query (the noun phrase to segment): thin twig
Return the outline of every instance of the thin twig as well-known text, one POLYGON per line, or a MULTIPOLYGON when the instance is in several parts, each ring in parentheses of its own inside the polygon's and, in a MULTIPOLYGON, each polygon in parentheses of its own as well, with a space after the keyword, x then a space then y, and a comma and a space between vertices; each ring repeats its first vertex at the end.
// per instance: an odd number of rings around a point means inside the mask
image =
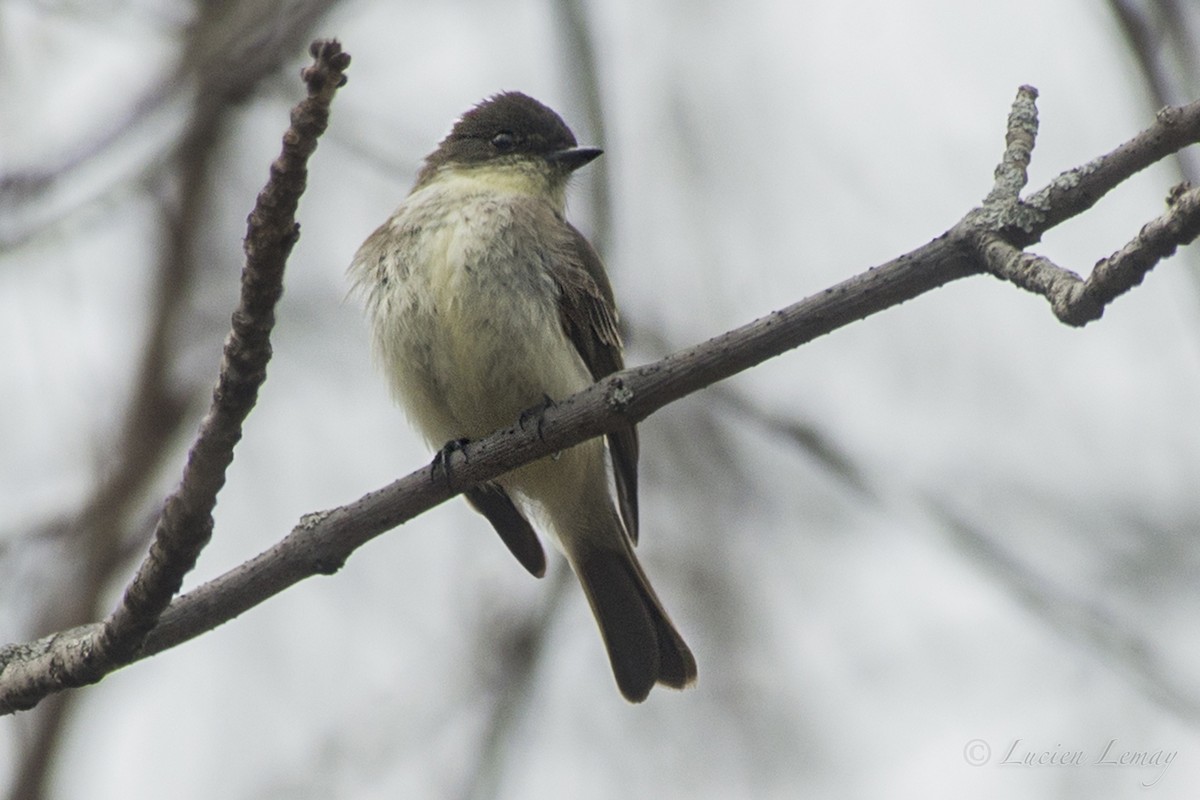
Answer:
MULTIPOLYGON (((596 51, 588 22, 586 4, 580 0, 558 0, 553 4, 560 18, 560 29, 564 42, 564 67, 568 69, 574 86, 582 94, 584 114, 595 145, 604 148, 607 143, 596 51)), ((589 167, 593 224, 591 241, 602 256, 610 252, 610 238, 612 230, 612 214, 610 170, 606 159, 601 159, 589 167)))
POLYGON ((1000 165, 996 168, 994 188, 985 200, 985 204, 1005 201, 1016 202, 1028 182, 1028 170, 1036 140, 1038 125, 1036 101, 1038 93, 1034 87, 1026 85, 1019 89, 1007 122, 1006 147, 1000 165))
POLYGON ((1190 724, 1200 717, 1200 701, 1189 681, 1158 658, 1153 642, 1133 626, 1109 613, 1101 604, 1084 600, 1061 588, 1052 580, 1025 565, 1003 543, 1006 537, 975 524, 939 499, 926 495, 925 505, 961 549, 970 554, 977 565, 991 575, 1013 596, 1064 637, 1084 644, 1103 658, 1105 664, 1125 674, 1130 683, 1170 713, 1190 724))
POLYGON ((501 782, 505 757, 514 739, 514 731, 524 719, 530 702, 536 696, 533 679, 545 659, 552 621, 561 607, 571 581, 569 568, 562 563, 545 585, 540 607, 525 617, 506 627, 499 657, 500 669, 490 682, 493 697, 479 745, 479 751, 464 783, 463 800, 486 800, 496 795, 501 782))

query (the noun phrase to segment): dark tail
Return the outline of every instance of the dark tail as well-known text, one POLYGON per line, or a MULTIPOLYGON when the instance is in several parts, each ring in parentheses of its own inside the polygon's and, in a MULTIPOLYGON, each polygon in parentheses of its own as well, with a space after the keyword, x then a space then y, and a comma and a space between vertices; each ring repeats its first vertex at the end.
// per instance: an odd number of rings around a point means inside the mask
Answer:
POLYGON ((697 680, 696 660, 666 614, 627 542, 624 548, 596 547, 576 554, 573 565, 599 625, 619 689, 627 701, 643 702, 656 682, 680 690, 697 680))

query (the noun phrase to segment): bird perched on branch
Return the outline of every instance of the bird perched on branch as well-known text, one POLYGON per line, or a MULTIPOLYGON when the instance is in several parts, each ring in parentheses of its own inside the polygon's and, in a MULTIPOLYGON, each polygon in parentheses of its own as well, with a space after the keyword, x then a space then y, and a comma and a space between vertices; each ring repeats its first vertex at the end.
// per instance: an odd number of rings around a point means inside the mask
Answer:
MULTIPOLYGON (((397 398, 421 433, 434 447, 484 436, 515 422, 524 411, 569 396, 624 366, 612 289, 596 250, 564 217, 566 190, 571 174, 601 155, 601 150, 580 146, 557 112, 521 93, 508 92, 490 97, 464 114, 427 160, 405 202, 360 247, 348 272, 366 300, 376 353, 397 398)), ((655 683, 681 689, 696 681, 695 659, 661 605, 633 551, 637 538, 637 436, 633 425, 519 468, 465 492, 468 501, 490 521, 513 554, 534 575, 544 574, 545 554, 528 518, 542 519, 578 577, 599 626, 620 692, 633 703, 644 700, 655 683)))

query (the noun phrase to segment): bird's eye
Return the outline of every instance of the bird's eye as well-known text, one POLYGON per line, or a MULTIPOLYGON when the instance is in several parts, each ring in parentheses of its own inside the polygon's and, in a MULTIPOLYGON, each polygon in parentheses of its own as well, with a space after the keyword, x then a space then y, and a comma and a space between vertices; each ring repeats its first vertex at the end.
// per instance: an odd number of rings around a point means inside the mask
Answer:
POLYGON ((491 140, 492 146, 498 151, 504 153, 512 151, 517 146, 517 138, 511 131, 501 131, 494 136, 491 140))

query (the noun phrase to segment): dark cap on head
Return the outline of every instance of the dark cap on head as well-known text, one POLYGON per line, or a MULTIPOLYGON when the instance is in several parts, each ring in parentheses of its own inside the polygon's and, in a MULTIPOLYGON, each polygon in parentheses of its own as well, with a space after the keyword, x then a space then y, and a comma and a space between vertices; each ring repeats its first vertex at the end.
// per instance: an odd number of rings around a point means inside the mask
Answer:
POLYGON ((483 101, 468 111, 457 121, 449 135, 440 142, 437 150, 427 157, 419 182, 442 165, 451 162, 464 164, 481 163, 509 156, 540 156, 569 172, 593 160, 602 151, 592 148, 577 148, 575 136, 559 115, 547 106, 522 93, 511 91, 495 95, 483 101))

